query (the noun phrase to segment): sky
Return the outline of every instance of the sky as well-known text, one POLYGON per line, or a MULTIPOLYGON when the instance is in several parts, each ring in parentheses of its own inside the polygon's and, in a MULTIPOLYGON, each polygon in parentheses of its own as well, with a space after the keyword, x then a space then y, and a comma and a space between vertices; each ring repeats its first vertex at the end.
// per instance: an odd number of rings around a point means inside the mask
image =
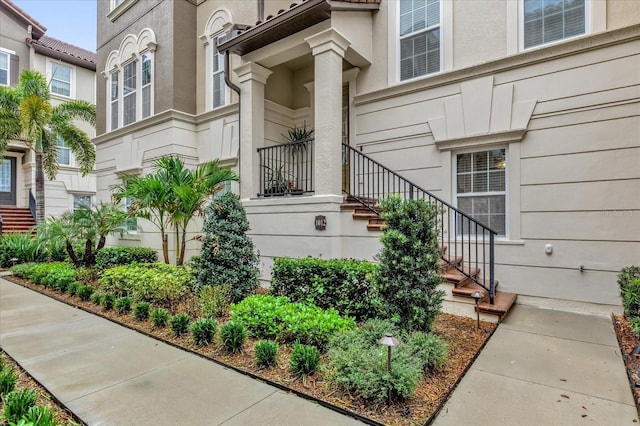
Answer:
POLYGON ((96 52, 96 2, 108 0, 12 0, 16 5, 40 23, 47 28, 46 35, 85 49, 96 52))

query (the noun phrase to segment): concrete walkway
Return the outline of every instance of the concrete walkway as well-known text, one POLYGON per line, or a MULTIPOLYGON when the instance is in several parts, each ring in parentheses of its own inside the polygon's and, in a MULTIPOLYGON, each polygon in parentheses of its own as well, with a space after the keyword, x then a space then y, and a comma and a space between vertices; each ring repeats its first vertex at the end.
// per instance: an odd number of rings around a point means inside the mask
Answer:
POLYGON ((357 425, 362 423, 306 400, 289 394, 189 353, 145 336, 7 281, 0 278, 0 346, 74 413, 89 425, 357 425))
POLYGON ((610 317, 599 315, 587 315, 516 305, 495 333, 441 411, 434 424, 439 426, 452 425, 512 425, 517 426, 538 425, 633 425, 637 419, 637 413, 626 372, 610 317))

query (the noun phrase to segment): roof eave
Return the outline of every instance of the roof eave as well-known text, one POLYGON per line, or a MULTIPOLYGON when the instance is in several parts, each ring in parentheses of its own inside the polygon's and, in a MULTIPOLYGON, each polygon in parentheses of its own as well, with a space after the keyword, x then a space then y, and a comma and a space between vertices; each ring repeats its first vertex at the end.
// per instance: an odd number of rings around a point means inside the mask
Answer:
POLYGON ((34 19, 12 2, 8 0, 0 0, 1 4, 7 7, 8 10, 16 17, 24 23, 32 27, 31 33, 31 37, 37 40, 38 39, 43 36, 47 29, 47 28, 34 19))
POLYGON ((68 54, 63 52, 58 51, 42 45, 37 42, 32 44, 36 53, 42 54, 48 57, 64 61, 71 64, 87 69, 94 72, 96 71, 96 63, 90 62, 85 60, 68 54))

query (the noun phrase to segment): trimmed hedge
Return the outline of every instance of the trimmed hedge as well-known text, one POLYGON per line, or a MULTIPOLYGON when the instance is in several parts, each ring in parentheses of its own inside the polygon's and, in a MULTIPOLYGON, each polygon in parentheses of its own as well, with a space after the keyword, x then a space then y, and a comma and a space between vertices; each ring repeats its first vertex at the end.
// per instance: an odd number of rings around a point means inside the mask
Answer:
POLYGON ((376 265, 370 262, 351 259, 333 259, 327 260, 308 257, 299 259, 281 258, 275 259, 273 268, 271 288, 272 294, 286 296, 295 302, 311 303, 324 309, 333 308, 344 315, 352 316, 359 320, 367 319, 376 316, 378 304, 377 295, 371 284, 371 279, 376 265))
POLYGON ((157 252, 154 249, 141 247, 108 247, 100 250, 96 255, 96 267, 103 270, 117 266, 126 265, 134 263, 153 263, 157 262, 158 258, 157 252))
POLYGON ((99 280, 103 292, 113 292, 117 297, 132 296, 135 301, 144 301, 157 304, 170 304, 178 302, 182 297, 192 292, 194 287, 194 278, 191 270, 183 267, 161 263, 154 263, 150 264, 135 264, 119 266, 105 270, 99 280))
POLYGON ((10 269, 16 276, 30 280, 36 284, 51 288, 58 291, 65 292, 70 285, 77 282, 77 276, 76 269, 70 264, 62 262, 53 262, 49 263, 32 263, 17 265, 10 269))
POLYGON ((628 319, 636 335, 640 335, 640 267, 636 266, 630 266, 622 269, 618 276, 617 281, 619 285, 625 315, 628 319))

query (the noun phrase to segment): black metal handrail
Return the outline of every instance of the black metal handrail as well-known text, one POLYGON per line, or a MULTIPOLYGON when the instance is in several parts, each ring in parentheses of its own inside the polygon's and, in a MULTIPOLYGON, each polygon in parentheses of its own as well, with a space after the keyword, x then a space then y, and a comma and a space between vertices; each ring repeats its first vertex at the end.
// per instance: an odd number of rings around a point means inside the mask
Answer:
POLYGON ((36 218, 36 201, 31 189, 29 189, 29 209, 31 214, 33 218, 36 218))
POLYGON ((310 194, 314 192, 314 184, 313 179, 314 171, 313 146, 314 138, 308 139, 271 146, 258 148, 260 175, 258 197, 310 194))
POLYGON ((343 192, 380 217, 377 201, 393 194, 399 194, 404 200, 415 199, 423 199, 436 204, 440 213, 440 219, 438 223, 439 241, 441 247, 447 246, 447 250, 442 252, 442 259, 461 273, 488 291, 490 304, 494 303, 496 287, 494 273, 494 247, 496 232, 450 204, 396 173, 360 151, 343 142, 343 192))
POLYGON ((2 234, 3 224, 3 220, 1 212, 0 214, 0 235, 2 234))

